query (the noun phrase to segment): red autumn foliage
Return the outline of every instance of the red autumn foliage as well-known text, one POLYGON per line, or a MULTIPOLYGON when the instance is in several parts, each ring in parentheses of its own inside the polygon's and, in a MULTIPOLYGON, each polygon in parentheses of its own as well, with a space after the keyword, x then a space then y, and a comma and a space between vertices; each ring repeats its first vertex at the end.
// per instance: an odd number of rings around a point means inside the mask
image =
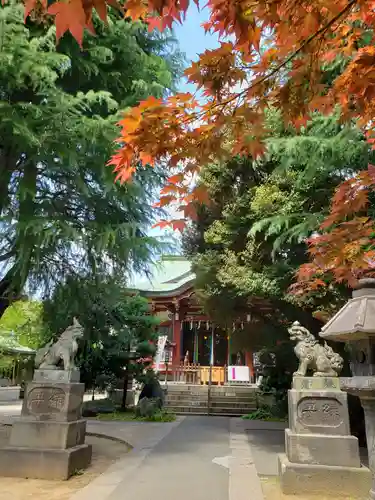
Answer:
MULTIPOLYGON (((204 52, 186 72, 187 78, 203 90, 205 102, 198 102, 192 94, 178 94, 163 100, 149 98, 130 111, 120 123, 119 149, 110 161, 119 180, 123 182, 129 180, 136 169, 161 161, 170 163, 172 173, 177 167, 182 170, 170 177, 162 192, 160 206, 178 202, 187 216, 193 217, 196 202, 207 201, 203 188, 189 182, 204 164, 214 160, 227 158, 234 154, 251 154, 254 158, 263 153, 264 125, 265 112, 270 104, 281 111, 285 122, 300 126, 307 122, 310 112, 319 111, 329 114, 336 105, 340 105, 344 120, 356 119, 358 124, 365 129, 370 143, 375 143, 375 43, 375 0, 208 0, 209 19, 204 28, 219 34, 223 40, 219 48, 204 52), (330 62, 339 57, 350 59, 341 73, 328 88, 323 82, 324 62, 330 62)), ((327 274, 337 281, 353 282, 364 270, 371 268, 374 257, 373 242, 373 223, 367 212, 368 196, 374 182, 370 170, 340 185, 333 201, 331 213, 322 226, 321 233, 309 241, 313 262, 302 267, 299 274, 300 290, 306 285, 315 287, 324 286, 327 274)), ((68 31, 81 43, 84 29, 92 29, 93 8, 105 22, 107 5, 116 6, 133 19, 141 19, 148 23, 150 29, 163 29, 183 20, 191 0, 126 0, 120 4, 113 0, 65 0, 53 3, 48 9, 49 14, 55 15, 58 38, 68 31)), ((31 11, 47 10, 47 0, 26 0, 26 17, 31 11)), ((171 221, 173 227, 182 228, 182 222, 171 221)))
POLYGON ((375 188, 375 177, 370 166, 369 170, 362 172, 355 177, 346 181, 339 186, 333 198, 330 214, 321 225, 321 233, 309 239, 309 252, 312 258, 311 262, 301 266, 297 274, 298 282, 291 288, 296 295, 302 295, 310 291, 326 286, 332 281, 343 283, 354 286, 359 278, 363 276, 375 275, 375 228, 374 221, 369 215, 368 210, 370 206, 369 195, 375 188))

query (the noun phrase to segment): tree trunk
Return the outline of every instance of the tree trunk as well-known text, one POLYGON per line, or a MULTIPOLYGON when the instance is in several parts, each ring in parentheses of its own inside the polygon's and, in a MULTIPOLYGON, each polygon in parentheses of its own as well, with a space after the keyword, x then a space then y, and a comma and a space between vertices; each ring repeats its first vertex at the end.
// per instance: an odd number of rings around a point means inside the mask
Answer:
POLYGON ((123 382, 123 390, 121 407, 121 411, 125 412, 126 410, 126 405, 127 393, 129 378, 129 369, 128 371, 129 366, 129 362, 127 362, 124 368, 125 368, 125 372, 123 382))
MULTIPOLYGON (((8 260, 8 254, 13 256, 15 262, 19 261, 23 262, 27 259, 26 273, 23 265, 15 264, 7 271, 5 275, 0 281, 0 318, 12 302, 21 298, 21 293, 29 274, 31 263, 31 255, 33 251, 32 242, 29 242, 31 246, 31 252, 27 257, 22 249, 23 245, 23 239, 27 237, 22 231, 17 229, 15 239, 10 250, 5 255, 1 256, 4 263, 8 260)), ((37 166, 33 163, 28 163, 24 165, 23 176, 20 185, 24 190, 24 196, 19 199, 19 217, 18 224, 30 219, 33 215, 35 211, 34 207, 35 203, 34 199, 37 188, 37 166)), ((7 195, 1 191, 9 186, 8 185, 11 175, 11 170, 8 168, 4 170, 6 163, 2 162, 0 157, 0 177, 1 183, 0 194, 4 194, 0 198, 0 214, 7 195)))
POLYGON ((0 318, 2 317, 6 310, 14 300, 18 300, 22 297, 21 292, 22 288, 17 285, 17 281, 12 279, 13 273, 13 268, 8 271, 8 272, 4 278, 0 280, 0 318))
POLYGON ((1 318, 10 304, 10 301, 8 299, 1 297, 0 300, 0 320, 1 318))

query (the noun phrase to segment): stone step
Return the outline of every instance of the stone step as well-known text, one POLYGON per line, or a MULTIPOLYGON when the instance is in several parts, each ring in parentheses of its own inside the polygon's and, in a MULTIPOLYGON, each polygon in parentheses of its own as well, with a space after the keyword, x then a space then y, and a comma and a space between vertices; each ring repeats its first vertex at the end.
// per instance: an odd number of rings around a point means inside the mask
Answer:
POLYGON ((208 397, 207 393, 202 394, 198 394, 180 393, 168 393, 166 396, 166 398, 171 398, 169 397, 176 398, 198 398, 196 399, 202 398, 206 398, 208 397))
MULTIPOLYGON (((180 400, 184 399, 195 400, 208 400, 208 394, 200 395, 178 394, 167 394, 165 397, 166 400, 180 400)), ((256 402, 260 400, 260 398, 250 397, 230 397, 211 395, 211 399, 217 401, 223 401, 244 402, 244 403, 251 402, 256 402)))
MULTIPOLYGON (((230 393, 219 393, 211 391, 211 396, 217 398, 227 398, 256 399, 262 396, 255 393, 240 393, 236 394, 230 393)), ((207 397, 208 391, 201 392, 191 391, 192 392, 184 391, 168 391, 165 396, 182 396, 186 397, 188 396, 203 397, 207 397)))
POLYGON ((207 401, 198 402, 194 402, 188 401, 184 400, 186 401, 182 401, 166 403, 165 405, 167 408, 180 406, 189 407, 197 407, 195 408, 203 407, 207 407, 207 401))
POLYGON ((230 396, 216 395, 215 394, 211 395, 211 397, 212 399, 226 401, 234 401, 238 400, 239 401, 255 401, 259 398, 251 396, 230 396))
POLYGON ((169 407, 168 405, 168 411, 172 413, 179 414, 207 414, 207 407, 203 407, 185 406, 177 406, 169 407))
POLYGON ((214 407, 235 408, 240 408, 254 410, 258 407, 253 403, 247 403, 225 402, 211 401, 211 406, 214 407))
MULTIPOLYGON (((250 394, 254 394, 259 391, 251 387, 243 387, 237 386, 233 387, 225 386, 211 386, 211 391, 215 393, 222 393, 243 394, 245 393, 250 394)), ((168 392, 208 392, 208 385, 194 386, 182 385, 174 386, 168 385, 168 392)))
POLYGON ((175 402, 182 401, 206 401, 207 403, 207 398, 196 398, 178 397, 173 397, 169 398, 166 398, 165 401, 175 402))
MULTIPOLYGON (((168 406, 167 408, 169 412, 182 415, 184 414, 197 415, 208 414, 208 407, 202 407, 186 406, 180 405, 178 406, 168 406)), ((227 416, 232 417, 245 415, 251 412, 249 410, 233 409, 233 410, 226 408, 211 408, 209 414, 213 416, 227 416)))
MULTIPOLYGON (((211 400, 210 404, 214 407, 233 408, 240 408, 249 409, 252 411, 258 407, 254 401, 242 402, 244 401, 219 401, 211 400)), ((165 401, 165 404, 170 406, 181 405, 187 406, 194 405, 207 405, 208 403, 207 399, 201 400, 182 399, 174 400, 169 399, 165 401)))
MULTIPOLYGON (((211 393, 211 399, 219 401, 244 401, 242 402, 257 401, 259 398, 244 396, 238 396, 234 397, 230 396, 218 396, 211 393)), ((165 398, 168 399, 198 399, 200 400, 208 398, 208 394, 197 395, 181 394, 167 394, 165 398)))
POLYGON ((248 414, 255 410, 255 408, 237 408, 221 407, 211 406, 210 411, 211 414, 219 414, 238 415, 243 415, 248 414))
MULTIPOLYGON (((256 400, 242 399, 237 399, 239 398, 234 399, 228 398, 225 399, 211 398, 211 403, 220 406, 220 405, 227 406, 233 405, 240 406, 258 406, 256 400)), ((208 402, 208 397, 202 398, 175 397, 174 397, 168 397, 165 399, 166 403, 191 402, 208 402)))
MULTIPOLYGON (((210 406, 213 408, 225 408, 229 410, 235 410, 233 409, 250 412, 254 411, 258 408, 255 404, 224 403, 212 402, 212 400, 210 406)), ((175 406, 189 406, 200 407, 207 406, 208 402, 206 401, 201 401, 182 400, 178 401, 169 401, 164 404, 168 407, 175 406)))
MULTIPOLYGON (((258 389, 252 387, 244 386, 222 386, 212 385, 210 390, 217 392, 247 392, 249 393, 254 392, 254 393, 258 391, 258 389)), ((208 385, 199 385, 191 386, 182 384, 180 385, 168 385, 167 388, 170 391, 208 391, 208 385)))

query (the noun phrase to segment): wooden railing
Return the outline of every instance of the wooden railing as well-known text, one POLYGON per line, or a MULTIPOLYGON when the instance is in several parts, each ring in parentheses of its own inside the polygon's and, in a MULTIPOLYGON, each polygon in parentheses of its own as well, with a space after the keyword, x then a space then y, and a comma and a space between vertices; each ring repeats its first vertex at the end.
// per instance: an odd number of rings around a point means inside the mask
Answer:
MULTIPOLYGON (((210 366, 203 366, 194 363, 190 364, 185 363, 178 366, 174 366, 172 369, 173 375, 173 382, 179 382, 189 384, 209 384, 210 374, 210 366)), ((226 367, 219 367, 213 366, 211 374, 211 383, 217 385, 223 385, 226 381, 226 367)))
POLYGON ((201 382, 200 372, 202 367, 198 364, 192 363, 194 364, 182 364, 178 366, 173 366, 172 370, 173 374, 173 382, 180 382, 190 384, 200 384, 201 382))

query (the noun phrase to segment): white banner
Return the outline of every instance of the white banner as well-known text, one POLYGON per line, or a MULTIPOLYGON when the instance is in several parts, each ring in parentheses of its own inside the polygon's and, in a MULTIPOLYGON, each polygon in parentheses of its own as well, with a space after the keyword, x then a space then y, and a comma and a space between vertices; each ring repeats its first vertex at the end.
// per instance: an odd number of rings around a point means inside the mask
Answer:
POLYGON ((228 366, 228 381, 231 382, 250 382, 250 370, 248 366, 228 366))
POLYGON ((156 356, 155 357, 155 371, 158 372, 160 371, 160 365, 164 358, 165 348, 168 336, 159 336, 158 339, 156 356))

